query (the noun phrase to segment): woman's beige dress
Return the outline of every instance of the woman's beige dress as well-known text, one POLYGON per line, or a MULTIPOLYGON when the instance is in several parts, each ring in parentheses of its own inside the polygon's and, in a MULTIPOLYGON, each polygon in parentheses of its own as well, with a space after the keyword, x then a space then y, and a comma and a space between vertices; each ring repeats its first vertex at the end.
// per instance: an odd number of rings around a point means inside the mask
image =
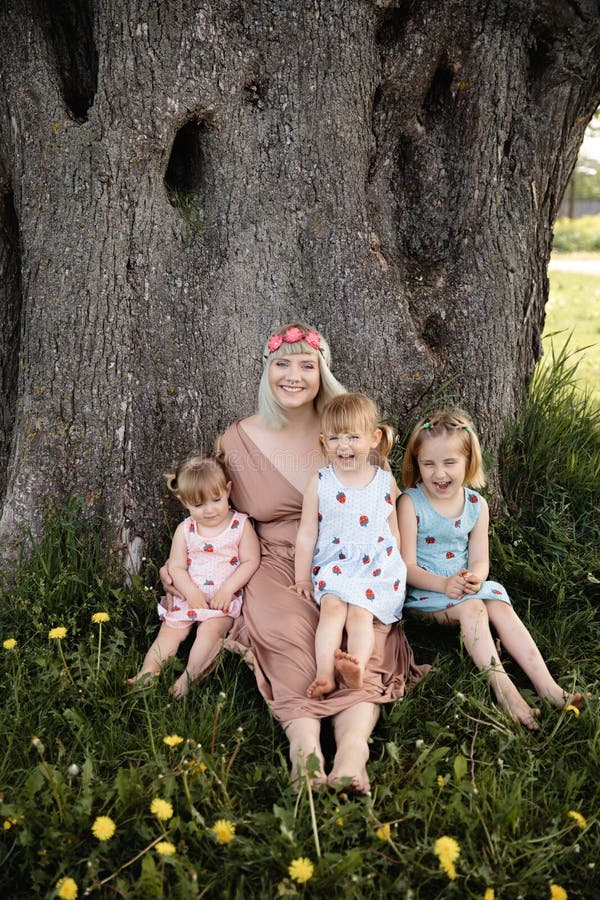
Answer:
POLYGON ((277 720, 285 721, 301 717, 329 717, 361 701, 382 703, 401 698, 409 681, 416 681, 429 666, 417 667, 412 652, 401 625, 387 626, 375 620, 375 648, 361 690, 341 688, 322 700, 307 699, 306 690, 315 677, 314 639, 319 613, 316 603, 298 597, 294 589, 294 548, 302 507, 302 495, 262 453, 237 422, 222 435, 221 445, 226 455, 232 481, 231 501, 234 508, 251 516, 255 524, 261 547, 260 567, 244 590, 242 615, 235 623, 227 643, 228 648, 245 653, 246 661, 253 667, 259 689, 277 720))

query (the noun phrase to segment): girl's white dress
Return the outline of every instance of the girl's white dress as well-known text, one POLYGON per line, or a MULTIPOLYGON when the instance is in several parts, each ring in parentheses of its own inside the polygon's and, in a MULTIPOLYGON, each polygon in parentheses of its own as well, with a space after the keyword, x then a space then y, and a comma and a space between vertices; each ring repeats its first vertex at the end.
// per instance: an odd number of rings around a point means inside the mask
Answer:
POLYGON ((315 599, 319 605, 323 595, 331 593, 347 603, 367 609, 382 623, 390 624, 401 620, 406 582, 406 568, 388 522, 390 512, 395 514, 391 472, 373 466, 373 478, 367 486, 360 488, 346 487, 339 481, 332 466, 319 470, 318 492, 319 514, 319 534, 313 558, 312 573, 315 599))
MULTIPOLYGON (((239 564, 238 547, 248 515, 234 511, 230 521, 221 533, 208 537, 202 535, 192 517, 186 518, 183 523, 187 550, 188 573, 196 585, 211 599, 239 564)), ((189 628, 191 624, 209 619, 226 615, 236 619, 240 614, 242 606, 242 589, 234 594, 229 610, 190 608, 184 598, 174 597, 172 609, 168 613, 162 602, 158 604, 158 614, 161 620, 172 628, 189 628)))

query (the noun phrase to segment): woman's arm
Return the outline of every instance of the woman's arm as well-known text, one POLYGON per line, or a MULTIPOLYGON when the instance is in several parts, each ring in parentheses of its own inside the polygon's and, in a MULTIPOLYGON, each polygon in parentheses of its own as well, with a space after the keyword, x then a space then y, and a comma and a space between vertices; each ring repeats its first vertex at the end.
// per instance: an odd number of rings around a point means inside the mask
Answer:
POLYGON ((439 575, 424 569, 417 564, 417 521, 412 500, 408 494, 402 494, 398 503, 398 515, 401 544, 401 552, 407 568, 407 583, 414 587, 446 594, 450 599, 459 599, 464 595, 466 587, 464 580, 465 569, 460 570, 451 576, 447 577, 439 575))
POLYGON ((234 594, 241 588, 245 586, 259 566, 260 560, 260 544, 255 531, 250 522, 246 520, 238 548, 239 554, 239 564, 217 591, 210 604, 211 609, 220 609, 226 611, 229 607, 234 594))
POLYGON ((480 497, 481 511, 478 519, 469 536, 468 555, 468 571, 464 574, 465 584, 465 593, 472 594, 477 593, 481 588, 482 583, 487 579, 489 572, 489 539, 488 535, 489 525, 489 510, 488 505, 484 498, 480 497))
POLYGON ((195 584, 189 574, 187 559, 188 558, 184 523, 180 523, 175 532, 172 543, 170 555, 167 565, 169 574, 172 580, 172 584, 177 594, 184 598, 192 608, 209 608, 208 598, 195 584))
POLYGON ((301 519, 296 541, 295 558, 295 582, 297 593, 310 599, 313 595, 311 573, 311 569, 314 550, 318 534, 318 474, 310 479, 304 494, 301 519))

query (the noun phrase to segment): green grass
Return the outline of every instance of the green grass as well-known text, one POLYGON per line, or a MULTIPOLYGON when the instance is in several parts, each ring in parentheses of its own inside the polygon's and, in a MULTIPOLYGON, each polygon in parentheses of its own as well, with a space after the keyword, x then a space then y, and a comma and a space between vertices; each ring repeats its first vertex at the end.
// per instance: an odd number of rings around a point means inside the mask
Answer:
MULTIPOLYGON (((384 708, 371 745, 372 799, 354 799, 302 790, 298 798, 289 790, 285 737, 269 715, 242 660, 223 656, 215 672, 180 703, 171 702, 167 689, 183 666, 182 658, 167 665, 151 691, 132 693, 124 688, 123 678, 136 671, 155 629, 155 568, 150 568, 125 589, 116 561, 102 549, 98 527, 83 505, 73 500, 65 509, 49 512, 45 538, 21 564, 0 608, 0 635, 18 641, 14 649, 0 649, 0 676, 4 691, 0 733, 0 886, 3 897, 52 897, 59 877, 73 877, 82 896, 141 898, 329 897, 334 898, 481 898, 493 887, 496 899, 549 898, 551 884, 561 885, 572 899, 599 895, 600 722, 595 698, 579 715, 542 705, 541 731, 536 736, 512 724, 491 701, 489 690, 450 630, 409 621, 406 628, 418 660, 435 663, 433 671, 401 702, 384 708), (445 834, 460 843, 456 880, 448 880, 433 851, 435 840, 445 834), (315 871, 305 886, 290 879, 288 865, 300 856, 311 859, 315 871), (115 836, 101 843, 90 830, 98 815, 110 816, 116 824, 115 836), (235 823, 232 842, 220 846, 211 827, 221 818, 235 823), (174 815, 162 823, 149 810, 153 797, 170 800, 174 815), (163 838, 175 844, 174 856, 161 856, 154 847, 163 838), (95 611, 109 611, 111 620, 101 627, 90 620, 95 611), (65 639, 49 640, 50 628, 67 627, 65 639), (185 740, 171 749, 162 738, 175 733, 185 740), (571 810, 585 817, 584 829, 568 814, 571 810), (382 825, 389 825, 389 839, 377 837, 382 825)), ((600 636, 598 610, 600 574, 598 518, 600 459, 599 412, 573 385, 572 360, 559 351, 553 364, 540 367, 522 414, 506 438, 500 463, 508 514, 495 525, 492 536, 492 576, 504 582, 558 680, 569 689, 600 691, 600 636)), ((531 701, 529 686, 509 659, 508 669, 531 701)), ((327 731, 324 743, 331 757, 332 736, 327 731)))
MULTIPOLYGON (((577 375, 580 386, 591 391, 597 401, 600 401, 600 274, 594 275, 551 269, 549 273, 550 283, 549 301, 546 307, 546 319, 544 331, 544 352, 549 352, 551 342, 556 350, 560 350, 568 342, 571 349, 589 348, 581 355, 577 375)), ((595 257, 578 255, 578 258, 597 258, 600 268, 600 254, 595 257)))

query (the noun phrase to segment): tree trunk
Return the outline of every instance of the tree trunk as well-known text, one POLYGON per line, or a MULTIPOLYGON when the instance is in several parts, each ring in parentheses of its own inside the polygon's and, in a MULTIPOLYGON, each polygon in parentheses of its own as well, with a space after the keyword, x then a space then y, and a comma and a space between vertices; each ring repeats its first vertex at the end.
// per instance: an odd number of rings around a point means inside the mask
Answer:
POLYGON ((376 395, 391 420, 405 426, 449 378, 447 392, 472 412, 492 454, 539 356, 553 222, 588 121, 600 99, 600 16, 598 0, 405 0, 305 0, 3 0, 0 17, 0 52, 3 100, 0 116, 0 254, 2 302, 0 441, 5 473, 1 527, 7 542, 24 523, 36 529, 46 501, 76 491, 109 520, 136 564, 143 545, 162 527, 162 469, 192 446, 207 445, 232 419, 253 411, 264 337, 280 322, 300 318, 322 329, 332 343, 336 374, 349 387, 376 395))

